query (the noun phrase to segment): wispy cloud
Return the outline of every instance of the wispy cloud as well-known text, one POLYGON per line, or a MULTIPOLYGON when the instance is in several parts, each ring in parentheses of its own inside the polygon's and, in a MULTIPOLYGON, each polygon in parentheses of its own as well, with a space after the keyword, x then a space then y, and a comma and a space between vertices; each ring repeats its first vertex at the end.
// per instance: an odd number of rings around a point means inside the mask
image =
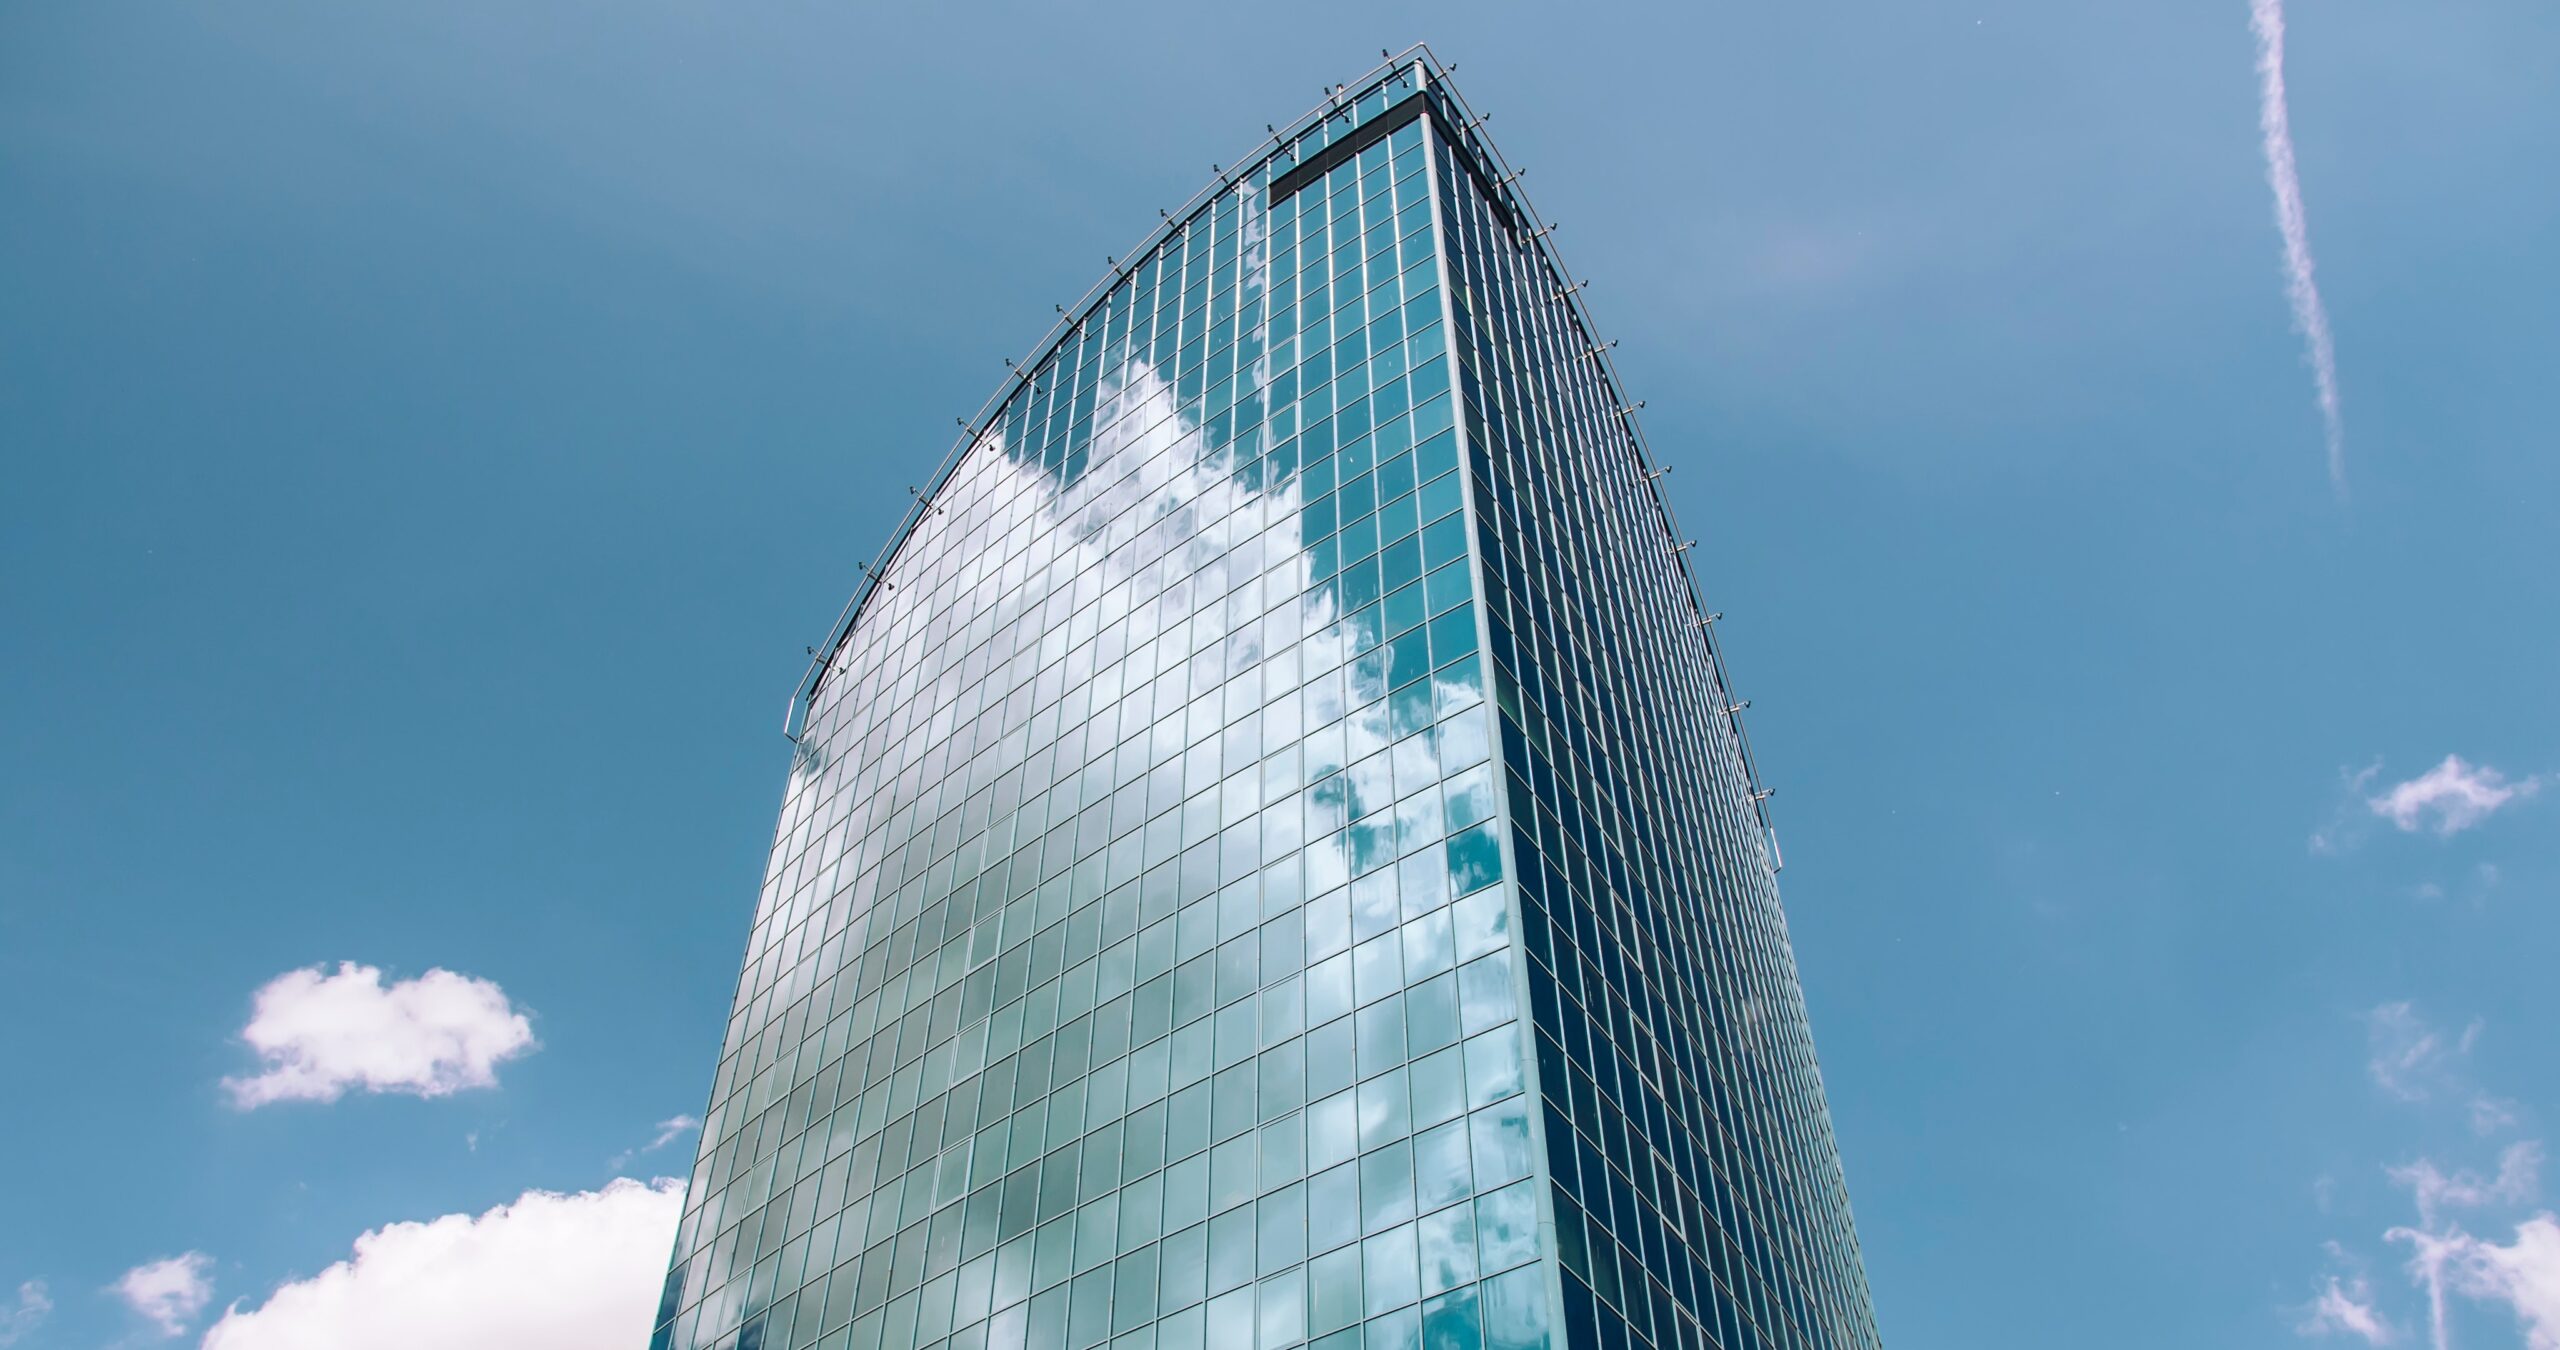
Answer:
POLYGON ((2447 1313, 2448 1293, 2458 1293, 2474 1299, 2508 1304, 2525 1334, 2526 1350, 2560 1350, 2560 1221, 2545 1211, 2517 1225, 2514 1241, 2504 1244, 2474 1236, 2455 1224, 2439 1228, 2392 1228, 2387 1240, 2408 1244, 2412 1251, 2408 1272, 2428 1296, 2431 1344, 2438 1350, 2447 1350, 2450 1343, 2447 1313))
POLYGON ((2409 1001, 2380 1004, 2365 1016, 2368 1036, 2368 1074, 2386 1093, 2405 1101, 2422 1101, 2453 1083, 2455 1062, 2469 1055, 2485 1025, 2475 1020, 2457 1037, 2450 1038, 2429 1024, 2409 1001))
MULTIPOLYGON (((2539 1140, 2518 1140, 2501 1151, 2493 1174, 2451 1166, 2427 1157, 2384 1170, 2392 1182, 2410 1195, 2417 1221, 2388 1228, 2382 1238, 2409 1251, 2404 1271, 2424 1304, 2424 1340, 2434 1350, 2451 1350, 2452 1309, 2457 1298, 2507 1307, 2516 1318, 2526 1350, 2560 1350, 2560 1218, 2535 1203, 2546 1153, 2539 1140), (2511 1242, 2473 1236, 2465 1222, 2480 1213, 2523 1214, 2529 1205, 2534 1212, 2516 1224, 2511 1242)), ((2458 1061, 2470 1054, 2484 1025, 2476 1020, 2457 1038, 2430 1029, 2406 1002, 2378 1007, 2367 1019, 2375 1052, 2368 1068, 2384 1089, 2415 1101, 2461 1083, 2458 1061)), ((2316 1285, 2313 1299, 2292 1308, 2297 1332, 2305 1337, 2352 1336, 2371 1346, 2389 1345, 2402 1334, 2370 1283, 2362 1260, 2336 1242, 2325 1244, 2331 1269, 2316 1285)), ((2469 1088, 2475 1129, 2502 1129, 2516 1122, 2513 1109, 2469 1088)))
POLYGON ((2526 1140, 2511 1145, 2502 1153, 2497 1175, 2487 1178, 2463 1169, 2448 1174, 2432 1161, 2423 1158, 2414 1163, 2388 1170, 2393 1180, 2411 1190, 2423 1224, 2432 1228, 2447 1211, 2497 1204, 2521 1204, 2533 1198, 2537 1188, 2542 1160, 2542 1148, 2538 1141, 2526 1140))
POLYGON ((31 1279, 18 1287, 16 1304, 0 1310, 0 1350, 16 1344, 48 1316, 53 1307, 44 1282, 31 1279))
POLYGON ((164 1337, 176 1337, 209 1304, 213 1290, 213 1260, 203 1253, 191 1251, 181 1255, 152 1261, 127 1271, 110 1290, 164 1337))
MULTIPOLYGON (((2344 1276, 2333 1274, 2324 1278, 2316 1296, 2301 1308, 2295 1331, 2304 1337, 2353 1336, 2372 1346, 2386 1346, 2396 1339, 2395 1330, 2379 1309, 2369 1281, 2359 1268, 2344 1276)), ((2331 1259, 2342 1265, 2357 1266, 2336 1243, 2327 1244, 2331 1259)))
POLYGON ((2329 472, 2333 490, 2345 497, 2344 436, 2333 339, 2329 320, 2315 280, 2315 264, 2309 247, 2306 217, 2289 122, 2284 63, 2285 23, 2282 0, 2251 0, 2251 25, 2257 41, 2262 142, 2284 250, 2284 266, 2295 327, 2303 335, 2323 424, 2329 472))
POLYGON ((2516 1102, 2483 1093, 2474 1096, 2470 1106, 2470 1121, 2475 1134, 2487 1136, 2518 1126, 2522 1122, 2516 1102))
POLYGON ((2514 1310, 2530 1350, 2560 1350, 2560 1220, 2546 1212, 2519 1224, 2512 1244, 2499 1244, 2457 1232, 2447 1238, 2447 1267, 2456 1288, 2472 1298, 2505 1302, 2514 1310))
POLYGON ((660 1122, 653 1137, 648 1143, 622 1152, 613 1158, 608 1165, 617 1170, 626 1166, 637 1157, 658 1151, 680 1137, 700 1128, 701 1120, 682 1114, 660 1122))
POLYGON ((2496 1205, 2516 1206, 2534 1198, 2543 1152, 2538 1141, 2520 1141, 2504 1151, 2494 1178, 2459 1169, 2449 1173, 2428 1158, 2388 1171, 2393 1180, 2409 1189, 2420 1217, 2417 1227, 2393 1227, 2385 1239, 2410 1246, 2409 1275, 2427 1297, 2431 1344, 2438 1350, 2448 1348, 2448 1292, 2510 1303, 2527 1329, 2529 1350, 2560 1350, 2560 1230, 2545 1213, 2519 1227, 2516 1244, 2504 1247, 2472 1236, 2448 1216, 2453 1212, 2496 1205))
POLYGON ((2382 771, 2378 760, 2360 770, 2339 769, 2341 791, 2334 805, 2330 819, 2314 831, 2307 842, 2314 855, 2335 856, 2350 852, 2360 845, 2369 826, 2369 810, 2362 805, 2365 792, 2382 771))
POLYGON ((2444 838, 2477 825, 2502 808, 2537 794, 2543 782, 2538 775, 2512 781, 2494 767, 2470 764, 2458 755, 2448 755, 2438 766, 2367 800, 2368 809, 2406 833, 2427 829, 2444 838))

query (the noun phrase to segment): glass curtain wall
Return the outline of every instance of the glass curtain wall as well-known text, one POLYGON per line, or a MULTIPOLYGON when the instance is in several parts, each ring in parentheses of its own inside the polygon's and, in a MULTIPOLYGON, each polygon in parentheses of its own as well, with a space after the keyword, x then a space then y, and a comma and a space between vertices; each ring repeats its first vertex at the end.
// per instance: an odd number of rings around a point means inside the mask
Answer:
POLYGON ((1636 445, 1552 267, 1427 58, 1341 93, 1160 229, 1013 379, 871 578, 810 689, 651 1350, 1584 1350, 1877 1346, 1773 877, 1722 682, 1636 445))
POLYGON ((1729 696, 1670 528, 1596 343, 1563 297, 1567 282, 1525 241, 1530 228, 1495 194, 1470 153, 1437 156, 1452 277, 1452 316, 1506 786, 1528 974, 1566 1324, 1576 1347, 1873 1347, 1879 1344, 1762 821, 1729 696))
POLYGON ((1221 1350, 1541 1344, 1549 1328, 1516 958, 1502 873, 1498 791, 1423 124, 1412 118, 1328 167, 1314 160, 1415 93, 1408 67, 1175 225, 1024 378, 897 548, 820 678, 801 737, 660 1313, 659 1347, 1221 1350))

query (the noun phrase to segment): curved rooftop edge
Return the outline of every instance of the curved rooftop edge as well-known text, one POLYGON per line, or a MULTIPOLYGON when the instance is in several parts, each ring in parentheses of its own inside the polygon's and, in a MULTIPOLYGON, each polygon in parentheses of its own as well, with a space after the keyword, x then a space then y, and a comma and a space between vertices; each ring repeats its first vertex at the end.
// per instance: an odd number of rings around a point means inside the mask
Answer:
MULTIPOLYGON (((1574 282, 1554 243, 1555 224, 1540 217, 1519 188, 1520 177, 1482 132, 1486 118, 1475 113, 1452 82, 1456 64, 1442 62, 1425 42, 1386 57, 1353 81, 1332 86, 1320 101, 1289 123, 1272 125, 1268 135, 1232 165, 1213 165, 1213 178, 1119 255, 1073 305, 1059 305, 1056 319, 973 415, 959 421, 958 435, 924 485, 909 489, 916 498, 875 557, 857 565, 860 580, 789 695, 783 731, 796 744, 808 711, 873 593, 896 585, 889 564, 920 522, 934 511, 933 500, 968 452, 998 425, 1009 403, 1084 324, 1096 317, 1113 288, 1158 248, 1206 216, 1221 197, 1243 185, 1261 188, 1275 201, 1380 136, 1417 116, 1429 116, 1491 199, 1509 214, 1522 244, 1533 250, 1600 370, 1687 584, 1696 634, 1719 686, 1731 693, 1729 664, 1714 630, 1719 615, 1708 609, 1676 518, 1660 488, 1664 467, 1637 421, 1608 343, 1597 338, 1581 285, 1574 282)), ((1762 785, 1736 705, 1727 711, 1773 866, 1784 866, 1767 802, 1773 791, 1762 785)))

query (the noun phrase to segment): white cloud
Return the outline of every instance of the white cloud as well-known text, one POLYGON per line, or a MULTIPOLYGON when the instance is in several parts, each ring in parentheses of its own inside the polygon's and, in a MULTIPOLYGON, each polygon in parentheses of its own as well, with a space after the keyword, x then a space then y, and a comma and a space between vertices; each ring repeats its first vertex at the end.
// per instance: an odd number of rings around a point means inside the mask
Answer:
POLYGON ((44 1282, 31 1279, 18 1287, 16 1305, 0 1310, 0 1349, 15 1345, 47 1317, 53 1307, 44 1282))
POLYGON ((2353 1335, 2376 1347, 2392 1343, 2394 1332, 2376 1309, 2369 1283, 2361 1276, 2345 1278, 2328 1276, 2319 1295, 2305 1307, 2297 1331, 2306 1336, 2353 1335))
POLYGON ((2472 1298, 2505 1302, 2514 1310, 2530 1350, 2560 1350, 2560 1222, 2546 1212, 2519 1225, 2513 1244, 2502 1245, 2460 1234, 2454 1235, 2449 1268, 2456 1288, 2472 1298))
POLYGON ((2535 795, 2543 781, 2537 776, 2512 781, 2493 767, 2471 764, 2457 755, 2449 755, 2440 764, 2420 776, 2398 784, 2366 801, 2371 811, 2407 833, 2428 829, 2445 838, 2476 825, 2509 804, 2535 795))
POLYGON ((2341 499, 2345 494, 2343 429, 2334 343, 2328 318, 2315 281, 2315 265, 2308 242, 2306 215, 2290 130, 2284 66, 2285 20, 2281 0, 2251 0, 2251 25, 2257 41, 2262 145, 2283 246, 2288 295, 2295 326, 2306 342, 2305 358, 2312 369, 2317 404, 2322 417, 2330 479, 2341 499))
POLYGON ((2560 1350, 2560 1221, 2543 1212, 2518 1225, 2513 1243, 2499 1244, 2450 1226, 2440 1233, 2397 1227, 2387 1237, 2411 1245, 2410 1275, 2430 1294, 2433 1344, 2441 1350, 2448 1342, 2444 1295, 2453 1291, 2478 1300, 2503 1303, 2512 1309, 2525 1335, 2526 1350, 2560 1350))
POLYGON ((397 1223, 359 1236, 352 1256, 312 1277, 282 1285, 259 1308, 230 1310, 204 1337, 201 1350, 444 1350, 460 1344, 478 1350, 628 1350, 648 1340, 682 1202, 682 1183, 663 1179, 652 1185, 620 1178, 598 1191, 569 1194, 535 1191, 480 1215, 451 1214, 426 1223, 397 1223))
POLYGON ((611 1159, 610 1166, 617 1170, 626 1166, 637 1157, 658 1151, 680 1137, 701 1128, 701 1121, 688 1115, 681 1114, 660 1122, 653 1137, 648 1143, 622 1152, 611 1159))
POLYGON ((2409 1244, 2412 1253, 2407 1272, 2427 1297, 2431 1345, 2440 1350, 2449 1346, 2448 1294, 2457 1291, 2475 1298, 2504 1300, 2513 1306, 2527 1329, 2529 1350, 2560 1350, 2560 1231, 2547 1213, 2521 1226, 2514 1246, 2504 1247, 2473 1237, 2446 1217, 2448 1211, 2495 1205, 2519 1205, 2533 1198, 2543 1155, 2537 1141, 2520 1141, 2503 1152, 2497 1176, 2487 1179, 2466 1170, 2447 1174, 2429 1159, 2389 1171, 2394 1181, 2410 1188, 2419 1214, 2419 1226, 2389 1229, 2385 1240, 2409 1244))
POLYGON ((699 1129, 701 1123, 698 1119, 685 1115, 678 1115, 660 1123, 657 1133, 651 1142, 643 1151, 653 1151, 664 1146, 683 1134, 699 1129))
POLYGON ((191 1251, 180 1255, 153 1261, 127 1271, 110 1290, 167 1338, 177 1336, 209 1304, 213 1290, 213 1260, 203 1253, 191 1251))
POLYGON ((2386 1232, 2385 1240, 2411 1244, 2413 1254, 2407 1268, 2410 1278, 2427 1295, 2430 1343, 2437 1350, 2446 1350, 2449 1343, 2447 1307, 2448 1288, 2446 1267, 2449 1259, 2448 1238, 2425 1230, 2395 1226, 2386 1232))
MULTIPOLYGON (((2425 1301, 2425 1338, 2434 1350, 2451 1350, 2451 1307, 2457 1297, 2505 1304, 2515 1312, 2528 1350, 2560 1350, 2560 1220, 2541 1212, 2519 1225, 2511 1244, 2473 1237, 2462 1225, 2463 1212, 2490 1209, 2517 1210, 2535 1200, 2546 1152, 2538 1140, 2517 1140, 2502 1151, 2494 1175, 2444 1167, 2428 1157, 2386 1171, 2392 1182, 2410 1191, 2418 1222, 2388 1229, 2385 1240, 2411 1249, 2405 1271, 2425 1301)), ((2459 1069, 2485 1031, 2477 1019, 2452 1039, 2430 1028, 2407 1001, 2378 1006, 2366 1018, 2373 1045, 2368 1070, 2384 1090, 2413 1101, 2441 1093, 2467 1102, 2474 1131, 2487 1134, 2515 1126, 2521 1109, 2468 1085, 2459 1069)), ((2297 1328, 2303 1335, 2353 1335, 2379 1347, 2400 1333, 2378 1307, 2360 1262, 2333 1242, 2327 1251, 2343 1273, 2327 1276, 2313 1301, 2302 1306, 2297 1328)))
POLYGON ((385 986, 380 968, 345 962, 332 974, 317 966, 288 972, 259 989, 243 1039, 259 1053, 265 1067, 256 1077, 224 1079, 235 1105, 245 1109, 288 1100, 332 1101, 350 1089, 433 1097, 465 1089, 495 1086, 495 1065, 536 1048, 530 1024, 495 983, 439 969, 385 986))

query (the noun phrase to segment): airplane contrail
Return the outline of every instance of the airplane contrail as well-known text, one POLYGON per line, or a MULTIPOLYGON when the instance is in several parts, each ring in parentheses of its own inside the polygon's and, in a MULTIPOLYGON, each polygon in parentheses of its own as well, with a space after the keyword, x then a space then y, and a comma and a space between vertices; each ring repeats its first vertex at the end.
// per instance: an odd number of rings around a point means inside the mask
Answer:
POLYGON ((2295 326, 2304 338, 2323 423, 2330 479, 2337 494, 2345 496, 2344 438, 2333 340, 2329 321, 2315 281, 2315 265, 2309 247, 2305 212, 2289 125, 2284 72, 2284 20, 2282 0, 2251 0, 2251 25, 2257 41, 2262 141, 2283 245, 2287 288, 2295 326))

